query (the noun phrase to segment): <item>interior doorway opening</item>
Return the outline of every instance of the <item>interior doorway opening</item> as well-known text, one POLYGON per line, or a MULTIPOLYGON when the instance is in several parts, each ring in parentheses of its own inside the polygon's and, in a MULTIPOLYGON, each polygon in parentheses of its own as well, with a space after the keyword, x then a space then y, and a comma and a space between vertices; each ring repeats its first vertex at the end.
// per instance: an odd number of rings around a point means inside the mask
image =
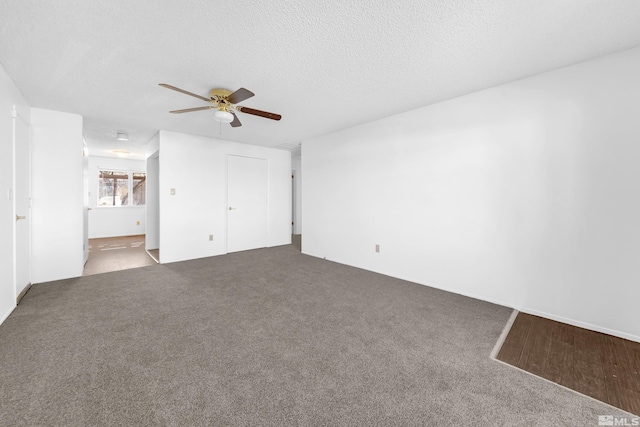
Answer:
POLYGON ((157 226, 157 221, 152 221, 150 237, 147 222, 149 202, 153 211, 157 214, 157 170, 158 158, 157 154, 151 162, 151 181, 147 172, 149 163, 148 159, 109 156, 89 155, 85 167, 85 189, 87 221, 86 245, 87 251, 83 272, 83 276, 149 266, 159 262, 157 226))

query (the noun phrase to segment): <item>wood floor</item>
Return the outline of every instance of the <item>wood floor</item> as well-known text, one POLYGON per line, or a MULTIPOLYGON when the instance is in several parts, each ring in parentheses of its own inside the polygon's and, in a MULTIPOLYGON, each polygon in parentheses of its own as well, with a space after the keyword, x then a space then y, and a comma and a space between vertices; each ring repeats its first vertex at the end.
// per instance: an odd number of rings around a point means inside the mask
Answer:
POLYGON ((128 236, 108 238, 89 239, 89 257, 87 262, 84 267, 83 276, 141 267, 156 264, 156 262, 145 250, 145 235, 139 235, 137 236, 128 236))
POLYGON ((634 414, 640 416, 640 343, 634 342, 519 312, 497 356, 499 360, 634 414))

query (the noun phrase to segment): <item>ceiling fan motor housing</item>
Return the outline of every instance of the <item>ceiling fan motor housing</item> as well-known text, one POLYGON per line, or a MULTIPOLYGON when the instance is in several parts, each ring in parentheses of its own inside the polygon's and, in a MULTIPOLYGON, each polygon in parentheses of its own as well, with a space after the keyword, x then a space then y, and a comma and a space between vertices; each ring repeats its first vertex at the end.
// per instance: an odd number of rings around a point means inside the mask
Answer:
POLYGON ((210 96, 211 100, 215 100, 226 99, 232 92, 228 90, 219 88, 215 88, 215 89, 210 90, 210 96))

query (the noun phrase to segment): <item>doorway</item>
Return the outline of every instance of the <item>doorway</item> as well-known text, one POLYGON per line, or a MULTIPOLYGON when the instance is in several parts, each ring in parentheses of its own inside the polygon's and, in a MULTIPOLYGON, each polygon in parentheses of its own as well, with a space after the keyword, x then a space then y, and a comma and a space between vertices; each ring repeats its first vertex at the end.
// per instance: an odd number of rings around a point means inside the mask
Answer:
MULTIPOLYGON (((147 160, 100 156, 88 156, 88 183, 84 190, 88 197, 88 258, 84 267, 83 276, 152 265, 156 263, 155 259, 146 252, 146 237, 146 202, 148 197, 147 186, 147 160)), ((154 175, 154 184, 157 183, 157 175, 154 175)), ((157 198, 151 197, 156 203, 157 198)))

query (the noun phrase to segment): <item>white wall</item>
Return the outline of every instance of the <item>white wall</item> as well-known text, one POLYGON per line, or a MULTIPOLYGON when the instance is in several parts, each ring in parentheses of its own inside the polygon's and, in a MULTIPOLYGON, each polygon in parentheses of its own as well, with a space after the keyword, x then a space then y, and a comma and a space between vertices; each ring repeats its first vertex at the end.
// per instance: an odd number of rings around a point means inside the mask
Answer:
POLYGON ((88 260, 89 254, 89 216, 90 208, 89 197, 91 190, 90 182, 89 159, 88 148, 85 140, 83 138, 83 156, 82 160, 83 176, 83 261, 85 265, 88 260))
POLYGON ((299 150, 292 153, 292 169, 296 171, 294 180, 295 192, 295 207, 294 211, 295 215, 294 222, 294 234, 300 234, 302 231, 302 172, 301 151, 299 150))
POLYGON ((291 161, 290 152, 286 151, 160 130, 159 182, 160 192, 160 254, 162 263, 226 254, 226 228, 227 206, 226 200, 227 158, 229 154, 268 159, 268 247, 291 243, 291 161), (176 194, 170 195, 170 188, 175 188, 176 194), (207 239, 210 234, 214 235, 214 241, 207 239))
POLYGON ((159 150, 153 155, 146 159, 147 167, 146 200, 145 212, 146 224, 145 231, 146 229, 145 249, 149 250, 158 249, 160 244, 159 233, 159 213, 160 209, 159 202, 159 150))
POLYGON ((145 146, 146 161, 147 167, 146 203, 145 210, 146 225, 145 229, 146 233, 145 245, 145 249, 150 250, 159 249, 160 241, 160 228, 159 215, 160 211, 159 202, 159 132, 149 140, 145 146))
POLYGON ((158 153, 159 147, 159 133, 157 133, 144 145, 145 157, 148 158, 154 156, 158 153))
MULTIPOLYGON (((13 178, 14 174, 13 151, 13 123, 12 112, 14 104, 21 117, 30 118, 30 111, 29 106, 19 90, 0 64, 0 324, 9 315, 16 305, 16 300, 14 280, 14 255, 13 228, 15 223, 13 202, 12 197, 14 190, 13 178)), ((28 168, 28 165, 16 165, 21 168, 28 168)))
POLYGON ((100 169, 109 169, 128 172, 146 172, 146 161, 118 158, 113 158, 89 155, 89 205, 91 209, 89 213, 89 239, 97 238, 140 235, 145 233, 145 206, 102 207, 98 207, 98 182, 100 169))
POLYGON ((640 102, 640 48, 508 84, 303 142, 304 194, 303 252, 308 254, 494 302, 580 326, 640 341, 640 322, 637 315, 640 298, 640 102), (375 253, 375 244, 381 244, 381 253, 375 253))
POLYGON ((82 116, 36 108, 31 110, 32 130, 32 217, 32 282, 36 283, 81 276, 83 268, 83 176, 82 153, 83 146, 82 125, 82 116))

